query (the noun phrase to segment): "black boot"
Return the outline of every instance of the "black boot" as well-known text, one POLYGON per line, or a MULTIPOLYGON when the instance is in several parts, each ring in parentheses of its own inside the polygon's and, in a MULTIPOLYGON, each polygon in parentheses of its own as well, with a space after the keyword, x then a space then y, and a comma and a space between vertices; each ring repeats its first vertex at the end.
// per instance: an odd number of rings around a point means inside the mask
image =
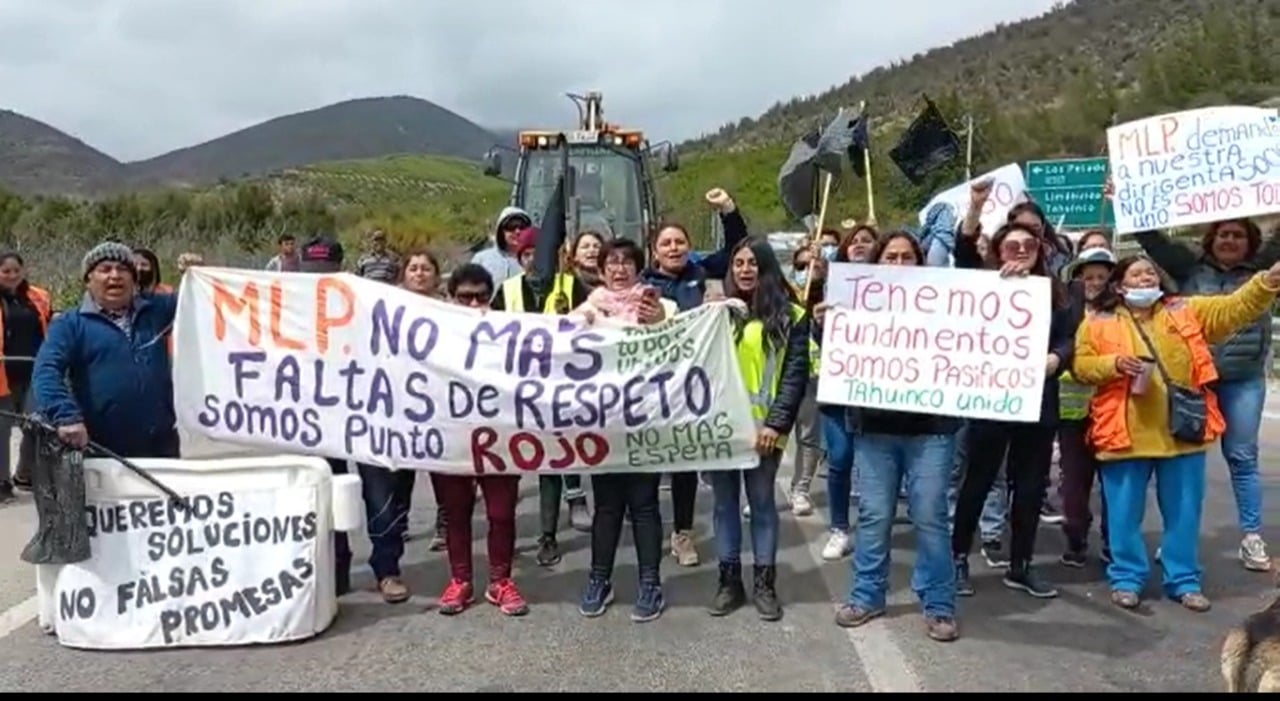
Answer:
POLYGON ((1003 579, 1005 586, 1023 591, 1037 598, 1054 598, 1058 596, 1058 590, 1046 581, 1037 576, 1030 564, 1030 560, 1023 559, 1012 561, 1003 579))
POLYGON ((973 596, 975 592, 972 584, 970 581, 970 570, 967 556, 963 555, 956 555, 954 558, 955 574, 955 592, 957 596, 964 597, 973 596))
POLYGON ((340 597, 351 592, 350 581, 350 572, 352 557, 349 545, 347 534, 343 532, 335 532, 334 537, 334 564, 335 586, 335 596, 340 597))
POLYGON ((736 563, 721 563, 719 570, 719 586, 708 612, 713 616, 726 616, 744 605, 746 596, 741 574, 741 564, 736 563))
POLYGON ((753 570, 753 601, 761 619, 768 621, 776 621, 782 618, 782 608, 777 596, 775 585, 776 581, 776 566, 770 566, 754 565, 753 570))

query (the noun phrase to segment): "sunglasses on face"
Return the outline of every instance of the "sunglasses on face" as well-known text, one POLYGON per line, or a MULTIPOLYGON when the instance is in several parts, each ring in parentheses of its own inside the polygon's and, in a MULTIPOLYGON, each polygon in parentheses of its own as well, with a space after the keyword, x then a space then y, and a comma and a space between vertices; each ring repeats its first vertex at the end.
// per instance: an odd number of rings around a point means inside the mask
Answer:
POLYGON ((1040 241, 1030 239, 1022 241, 1003 241, 1000 247, 1001 251, 1008 253, 1030 253, 1038 250, 1040 246, 1040 241))
POLYGON ((487 302, 489 295, 483 292, 459 292, 454 295, 454 300, 465 305, 469 305, 487 302))

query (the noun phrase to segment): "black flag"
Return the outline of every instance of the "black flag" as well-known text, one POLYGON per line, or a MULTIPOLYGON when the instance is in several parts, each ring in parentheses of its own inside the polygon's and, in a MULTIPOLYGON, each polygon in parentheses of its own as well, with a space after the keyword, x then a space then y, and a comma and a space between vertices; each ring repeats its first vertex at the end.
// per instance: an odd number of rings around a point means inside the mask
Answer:
POLYGON ((959 156, 960 152, 959 138, 951 129, 935 104, 925 95, 925 107, 903 134, 896 145, 890 152, 890 157, 909 181, 918 185, 922 183, 925 176, 959 156))
POLYGON ((830 124, 821 130, 813 130, 801 137, 793 146, 788 158, 781 167, 778 178, 779 196, 784 206, 793 217, 811 228, 820 203, 815 202, 820 173, 832 173, 834 188, 842 175, 844 158, 849 158, 855 174, 863 177, 863 153, 867 146, 867 128, 864 116, 842 108, 830 124))
MULTIPOLYGON (((547 296, 553 288, 555 277, 559 271, 560 251, 568 238, 566 177, 563 171, 558 176, 556 185, 541 219, 538 235, 535 243, 532 269, 528 275, 530 284, 535 293, 537 308, 541 309, 547 296)), ((570 303, 566 299, 563 306, 557 301, 557 309, 570 303)), ((560 314, 569 311, 566 307, 560 314)))

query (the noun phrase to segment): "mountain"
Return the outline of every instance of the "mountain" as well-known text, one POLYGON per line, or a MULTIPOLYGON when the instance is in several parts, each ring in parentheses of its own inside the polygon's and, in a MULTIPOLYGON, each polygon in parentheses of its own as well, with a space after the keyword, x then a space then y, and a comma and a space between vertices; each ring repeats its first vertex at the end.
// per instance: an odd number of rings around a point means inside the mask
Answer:
POLYGON ((169 184, 203 184, 223 178, 232 179, 328 161, 370 158, 398 154, 431 154, 478 160, 495 142, 495 136, 467 119, 428 101, 405 96, 351 100, 308 111, 276 118, 214 140, 127 165, 134 183, 140 185, 169 184))
POLYGON ((141 161, 122 163, 52 126, 11 111, 0 110, 0 186, 23 195, 56 194, 90 196, 161 187, 209 185, 223 179, 239 179, 322 162, 372 158, 401 154, 416 154, 453 157, 476 161, 500 139, 515 138, 509 135, 497 136, 464 118, 426 100, 404 96, 352 100, 272 119, 213 140, 141 161))
POLYGON ((99 191, 104 183, 125 178, 125 165, 77 139, 42 122, 8 110, 0 110, 0 185, 19 194, 26 195, 54 192, 81 195, 88 195, 99 191))
POLYGON ((1080 0, 1058 4, 1044 15, 1014 23, 1000 23, 990 31, 883 65, 821 94, 780 101, 763 114, 724 125, 717 132, 685 143, 683 149, 693 151, 720 148, 739 149, 793 140, 807 128, 833 116, 839 108, 866 100, 872 119, 881 123, 905 120, 921 108, 921 94, 936 99, 946 94, 991 95, 1007 109, 1018 110, 1057 102, 1064 86, 1087 67, 1120 85, 1132 85, 1140 75, 1142 55, 1162 45, 1169 30, 1187 26, 1196 19, 1225 14, 1240 16, 1255 11, 1274 17, 1280 14, 1280 2, 1265 0, 1080 0))
POLYGON ((778 199, 777 174, 793 142, 807 131, 831 120, 839 107, 868 102, 874 207, 863 180, 847 180, 833 191, 827 223, 873 215, 882 227, 916 223, 918 210, 935 194, 964 181, 964 155, 916 184, 907 182, 888 155, 912 118, 923 108, 922 94, 933 99, 964 145, 965 115, 973 117, 973 173, 978 174, 1006 164, 1044 158, 1091 157, 1105 154, 1105 129, 1115 118, 1118 122, 1210 105, 1259 104, 1280 96, 1280 56, 1249 47, 1267 44, 1280 28, 1280 0, 1078 0, 1035 18, 997 27, 991 31, 874 70, 822 94, 782 101, 760 116, 744 118, 706 136, 680 145, 685 155, 679 173, 663 180, 659 188, 665 217, 686 223, 695 237, 709 233, 701 194, 714 185, 731 191, 757 229, 799 227, 778 199))

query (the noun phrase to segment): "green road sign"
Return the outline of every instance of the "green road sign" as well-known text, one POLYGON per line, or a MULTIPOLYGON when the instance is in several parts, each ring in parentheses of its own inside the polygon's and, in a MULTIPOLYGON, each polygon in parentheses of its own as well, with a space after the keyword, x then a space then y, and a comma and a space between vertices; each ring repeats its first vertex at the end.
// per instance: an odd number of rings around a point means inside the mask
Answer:
POLYGON ((1025 167, 1025 180, 1028 194, 1044 211, 1047 219, 1056 226, 1061 221, 1061 228, 1076 229, 1114 226, 1114 214, 1110 202, 1103 200, 1102 191, 1107 173, 1107 158, 1102 158, 1041 161, 1028 161, 1025 167))

